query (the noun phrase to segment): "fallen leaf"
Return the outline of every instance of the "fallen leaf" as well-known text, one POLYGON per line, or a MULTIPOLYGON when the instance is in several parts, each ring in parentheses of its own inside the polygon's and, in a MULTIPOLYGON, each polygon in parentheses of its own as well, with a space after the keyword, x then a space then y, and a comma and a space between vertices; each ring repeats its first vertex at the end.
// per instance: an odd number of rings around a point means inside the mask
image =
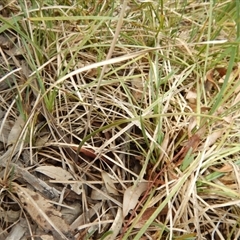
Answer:
POLYGON ((190 118, 188 126, 188 137, 190 138, 192 135, 192 131, 197 125, 197 118, 194 116, 190 118))
POLYGON ((75 220, 70 226, 70 230, 73 231, 80 230, 85 228, 84 226, 86 218, 86 216, 88 216, 90 220, 96 213, 98 213, 100 208, 101 208, 103 204, 102 202, 99 202, 97 203, 89 209, 89 210, 86 214, 85 212, 83 213, 76 219, 75 220))
POLYGON ((0 134, 0 141, 4 143, 5 144, 7 144, 8 138, 9 138, 9 134, 11 130, 11 126, 10 126, 9 122, 5 121, 4 124, 3 121, 0 121, 0 126, 2 126, 2 123, 3 125, 2 130, 0 134))
MULTIPOLYGON (((69 180, 74 180, 73 176, 66 170, 60 167, 50 166, 40 166, 35 169, 35 171, 39 172, 55 180, 60 182, 62 181, 63 183, 69 180)), ((71 187, 72 191, 73 191, 78 194, 78 195, 82 193, 82 183, 79 181, 74 182, 76 183, 69 183, 69 184, 71 187)))
MULTIPOLYGON (((96 158, 97 155, 96 154, 92 149, 87 149, 89 148, 82 147, 80 150, 80 152, 91 158, 94 158, 92 159, 96 158)), ((78 148, 75 149, 72 147, 74 150, 78 150, 78 148)))
POLYGON ((109 193, 115 195, 119 195, 117 190, 116 189, 114 184, 112 180, 109 176, 107 172, 103 171, 101 173, 103 181, 105 185, 108 192, 109 193))
POLYGON ((71 224, 81 213, 82 211, 82 207, 79 203, 79 200, 78 202, 77 200, 72 203, 69 202, 68 205, 68 207, 65 207, 61 208, 61 212, 62 216, 67 224, 71 224))
POLYGON ((60 181, 73 180, 73 176, 67 171, 64 169, 60 167, 50 166, 40 166, 35 169, 35 171, 39 172, 49 177, 58 181, 60 181))
POLYGON ((229 116, 221 118, 227 123, 229 124, 233 123, 234 119, 232 116, 229 116))
POLYGON ((147 209, 146 209, 144 213, 142 215, 138 222, 134 225, 134 228, 142 228, 146 222, 151 216, 155 211, 157 208, 155 207, 151 207, 147 209))
POLYGON ((116 215, 113 223, 110 229, 108 230, 111 231, 112 231, 112 233, 103 239, 108 240, 115 240, 117 236, 122 228, 123 218, 122 210, 119 206, 118 208, 117 215, 116 215))
MULTIPOLYGON (((97 154, 91 149, 84 147, 80 148, 82 149, 77 149, 79 148, 75 146, 71 146, 72 149, 76 151, 80 151, 78 152, 82 153, 88 157, 93 158, 91 159, 95 159, 97 156, 97 154)), ((110 163, 112 163, 105 158, 106 157, 100 156, 99 156, 99 160, 100 159, 105 162, 110 163)))
MULTIPOLYGON (((26 54, 26 48, 23 46, 18 46, 14 45, 11 49, 7 50, 7 49, 3 51, 6 53, 10 56, 12 57, 13 56, 17 56, 26 54)), ((28 49, 30 49, 29 47, 28 49)))
POLYGON ((22 127, 24 126, 24 122, 23 118, 19 115, 14 124, 8 136, 7 145, 8 146, 12 144, 15 144, 19 139, 20 133, 21 135, 22 127))
MULTIPOLYGON (((177 166, 181 165, 182 163, 182 162, 187 155, 192 153, 192 152, 196 151, 198 146, 199 146, 200 142, 200 136, 197 134, 193 134, 188 140, 185 146, 181 148, 181 149, 174 157, 172 161, 175 162, 176 160, 178 161, 174 164, 177 166)), ((190 160, 192 158, 186 158, 190 160)))
POLYGON ((126 191, 124 192, 123 203, 123 217, 125 217, 131 209, 134 209, 138 202, 138 200, 142 193, 146 191, 148 187, 148 183, 146 182, 140 182, 126 189, 126 191))
POLYGON ((206 92, 207 92, 211 91, 213 86, 214 86, 219 90, 220 90, 218 85, 217 84, 220 80, 221 79, 226 75, 227 69, 224 67, 217 67, 212 69, 211 69, 206 73, 206 77, 205 88, 206 92))
POLYGON ((187 151, 191 148, 192 148, 194 152, 197 148, 200 142, 200 138, 199 134, 195 134, 191 136, 188 141, 186 147, 188 149, 187 151))
POLYGON ((42 235, 39 237, 43 240, 54 240, 54 237, 50 235, 42 235))
POLYGON ((28 230, 28 225, 26 220, 22 218, 21 218, 19 222, 16 223, 18 224, 14 224, 14 225, 7 237, 6 240, 20 240, 25 238, 23 236, 29 233, 28 230))
MULTIPOLYGON (((239 66, 234 66, 231 72, 229 77, 230 81, 235 80, 239 78, 239 66)), ((221 76, 221 77, 219 81, 219 83, 223 83, 224 81, 227 70, 226 71, 225 73, 224 70, 220 76, 221 76)))
POLYGON ((12 223, 17 221, 20 217, 20 210, 18 211, 14 211, 10 209, 9 210, 5 210, 2 208, 0 208, 0 219, 5 219, 3 220, 7 223, 12 223))
POLYGON ((107 197, 100 193, 98 193, 100 192, 94 189, 92 189, 91 195, 91 199, 96 200, 101 200, 101 201, 109 199, 107 197))
MULTIPOLYGON (((16 72, 17 72, 21 73, 21 67, 19 67, 18 62, 17 60, 13 62, 16 64, 14 65, 18 66, 18 68, 15 69, 10 72, 8 72, 0 73, 0 89, 1 91, 4 90, 11 88, 13 85, 14 87, 15 82, 15 78, 14 76, 16 72)), ((4 59, 0 57, 0 61, 3 62, 4 60, 4 59)), ((9 62, 8 64, 10 64, 9 62)))
POLYGON ((222 129, 215 131, 208 136, 206 140, 206 145, 205 143, 204 148, 206 148, 212 146, 217 140, 217 139, 221 137, 224 131, 225 130, 222 129))
POLYGON ((39 194, 29 189, 21 187, 21 186, 14 184, 15 189, 21 203, 24 208, 35 222, 43 229, 47 232, 52 232, 56 237, 57 235, 57 239, 64 239, 66 240, 73 239, 73 235, 70 231, 70 227, 65 222, 62 218, 62 216, 60 212, 55 209, 55 207, 39 194))
POLYGON ((4 49, 12 49, 10 48, 14 47, 14 43, 13 43, 16 38, 17 37, 11 34, 9 34, 6 36, 2 34, 0 36, 0 47, 4 49))
POLYGON ((214 70, 216 71, 218 76, 221 78, 222 78, 226 75, 227 71, 228 70, 224 67, 216 67, 214 70))
POLYGON ((79 181, 77 181, 77 182, 69 184, 71 186, 71 190, 75 192, 76 194, 80 195, 82 192, 82 183, 79 181))
POLYGON ((39 149, 45 145, 49 140, 49 136, 50 135, 46 134, 42 136, 41 136, 36 139, 35 146, 39 148, 37 149, 39 149))
POLYGON ((142 78, 136 78, 131 80, 132 90, 132 94, 134 98, 136 101, 140 101, 143 97, 143 83, 141 79, 142 78))
POLYGON ((191 90, 187 92, 186 99, 188 99, 191 104, 196 104, 197 95, 196 91, 191 90))

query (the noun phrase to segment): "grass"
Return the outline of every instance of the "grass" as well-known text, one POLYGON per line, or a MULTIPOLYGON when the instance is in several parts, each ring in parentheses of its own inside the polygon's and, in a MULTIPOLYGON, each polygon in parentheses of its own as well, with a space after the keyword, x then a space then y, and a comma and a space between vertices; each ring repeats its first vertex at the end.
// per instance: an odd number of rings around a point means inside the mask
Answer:
POLYGON ((0 239, 12 238, 19 239, 23 236, 33 239, 46 236, 56 239, 221 239, 236 239, 240 238, 239 213, 240 196, 239 163, 239 71, 240 7, 238 1, 211 1, 207 2, 185 1, 99 1, 43 1, 25 0, 20 3, 16 1, 5 1, 0 7, 0 46, 1 62, 0 89, 1 107, 0 111, 1 173, 0 179, 1 231, 0 239))

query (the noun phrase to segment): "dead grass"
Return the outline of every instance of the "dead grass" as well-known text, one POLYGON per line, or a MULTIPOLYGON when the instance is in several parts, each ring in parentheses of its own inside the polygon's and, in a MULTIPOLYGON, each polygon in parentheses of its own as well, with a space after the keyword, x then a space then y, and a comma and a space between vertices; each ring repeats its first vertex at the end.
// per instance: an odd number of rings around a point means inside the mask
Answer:
POLYGON ((1 100, 0 117, 1 168, 0 185, 1 239, 179 239, 236 239, 240 238, 239 215, 240 210, 239 143, 239 100, 240 96, 239 71, 239 4, 231 1, 208 2, 184 1, 141 1, 72 1, 34 1, 26 0, 21 3, 17 1, 4 1, 0 7, 0 96, 1 100))

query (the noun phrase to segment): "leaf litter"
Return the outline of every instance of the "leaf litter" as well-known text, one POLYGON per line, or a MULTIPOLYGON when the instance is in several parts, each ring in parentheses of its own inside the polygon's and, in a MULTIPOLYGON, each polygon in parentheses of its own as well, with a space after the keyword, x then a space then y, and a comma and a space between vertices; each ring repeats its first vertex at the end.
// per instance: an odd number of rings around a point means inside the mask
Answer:
MULTIPOLYGON (((177 239, 194 238, 197 232, 200 238, 209 238, 211 231, 216 239, 227 239, 227 232, 232 233, 229 239, 240 237, 240 232, 233 233, 238 226, 238 210, 239 164, 239 64, 232 65, 228 83, 225 80, 230 62, 224 62, 219 66, 207 66, 206 76, 202 76, 202 65, 197 65, 209 59, 198 60, 195 55, 200 56, 198 46, 188 44, 188 31, 198 26, 205 30, 188 12, 206 11, 205 5, 186 4, 186 13, 172 7, 164 6, 166 20, 181 16, 178 45, 164 34, 160 36, 158 24, 143 30, 138 28, 140 15, 145 17, 147 11, 146 4, 133 3, 126 11, 126 16, 131 16, 131 22, 126 18, 121 29, 122 34, 112 53, 112 59, 107 59, 105 54, 108 50, 103 45, 103 53, 94 44, 108 44, 113 38, 105 37, 101 28, 90 19, 73 21, 63 20, 61 25, 55 18, 50 32, 43 17, 39 28, 36 11, 42 11, 43 16, 52 16, 51 6, 43 4, 43 11, 26 2, 27 11, 13 1, 0 8, 2 32, 0 34, 0 93, 1 101, 0 118, 1 216, 1 232, 0 239, 24 239, 37 236, 42 239, 120 239, 124 234, 124 239, 149 239, 177 239), (223 96, 224 101, 211 114, 212 107, 225 83, 227 87, 223 96), (174 185, 183 178, 188 173, 192 181, 186 180, 173 197, 169 197, 174 185), (142 231, 159 205, 163 210, 146 231, 142 231), (129 220, 129 215, 136 217, 148 201, 152 203, 146 209, 137 223, 129 220), (105 70, 98 92, 94 94, 97 88, 99 71, 103 65, 105 70), (135 48, 142 42, 147 46, 141 53, 135 48), (45 35, 46 41, 33 42, 39 37, 45 35), (128 234, 128 228, 132 223, 135 230, 128 234), (128 39, 134 40, 133 48, 129 45, 128 39), (193 59, 196 66, 189 71, 193 59), (169 198, 169 203, 163 206, 164 200, 169 198), (221 214, 225 216, 226 221, 221 221, 221 214), (89 42, 91 47, 80 45, 89 42), (24 21, 17 20, 20 16, 24 17, 24 21), (56 39, 52 45, 49 39, 56 39), (83 50, 75 46, 77 42, 83 50), (90 110, 91 118, 86 117, 90 110), (187 191, 190 197, 184 198, 187 191), (150 48, 156 42, 155 49, 150 48), (202 219, 197 224, 195 219, 202 219), (137 30, 130 33, 131 28, 137 30), (24 29, 23 35, 19 29, 24 29), (195 190, 189 193, 189 189, 195 190)), ((65 8, 54 8, 54 14, 70 14, 73 18, 80 9, 66 5, 65 8)), ((87 2, 77 15, 86 16, 93 15, 99 10, 87 2)), ((110 37, 117 26, 114 18, 107 24, 110 37)), ((105 3, 101 8, 102 13, 108 13, 108 7, 105 3)), ((199 42, 202 37, 195 35, 191 41, 199 42)), ((116 8, 114 14, 118 15, 121 9, 116 2, 116 8)), ((156 3, 149 1, 150 10, 156 7, 156 3)), ((217 47, 217 40, 213 48, 209 45, 211 52, 217 47)))
POLYGON ((39 194, 33 191, 28 188, 25 188, 15 185, 16 190, 20 200, 23 207, 37 224, 45 231, 48 233, 48 232, 52 232, 52 233, 56 238, 61 239, 73 239, 73 233, 70 232, 69 224, 68 226, 62 218, 62 217, 61 213, 55 209, 53 205, 39 194))
POLYGON ((139 201, 139 197, 148 189, 148 183, 146 182, 139 182, 132 186, 131 186, 125 190, 123 200, 123 217, 125 218, 131 209, 132 210, 133 210, 139 201))

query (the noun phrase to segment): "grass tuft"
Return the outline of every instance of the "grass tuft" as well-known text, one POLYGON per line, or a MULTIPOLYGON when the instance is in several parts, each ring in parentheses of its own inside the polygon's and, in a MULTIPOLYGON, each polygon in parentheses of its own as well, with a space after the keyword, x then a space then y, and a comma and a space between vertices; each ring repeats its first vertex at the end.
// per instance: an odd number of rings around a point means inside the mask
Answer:
POLYGON ((222 239, 236 239, 240 238, 239 223, 240 186, 239 171, 239 137, 240 93, 239 42, 240 38, 239 1, 217 1, 111 1, 103 0, 81 1, 43 1, 25 0, 23 1, 4 1, 0 5, 0 165, 1 169, 0 184, 0 226, 1 230, 0 239, 15 238, 15 230, 22 226, 19 236, 52 237, 56 239, 222 239), (136 206, 124 217, 127 202, 136 206))

